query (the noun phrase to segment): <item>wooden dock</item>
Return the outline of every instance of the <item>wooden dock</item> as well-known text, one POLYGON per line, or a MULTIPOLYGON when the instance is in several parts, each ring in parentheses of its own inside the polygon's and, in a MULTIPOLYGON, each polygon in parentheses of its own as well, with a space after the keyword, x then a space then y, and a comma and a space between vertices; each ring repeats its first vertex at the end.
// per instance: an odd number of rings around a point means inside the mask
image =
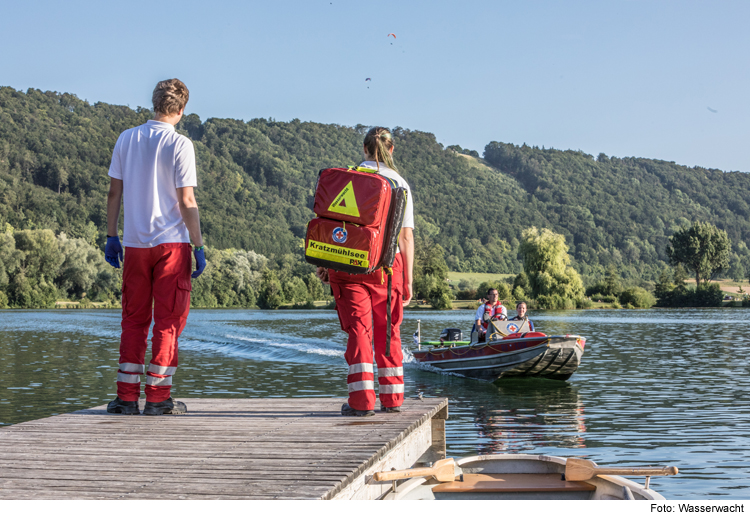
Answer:
POLYGON ((187 404, 189 413, 181 416, 126 416, 107 413, 103 406, 0 428, 0 499, 376 499, 388 489, 389 483, 373 483, 370 478, 375 471, 405 468, 445 457, 445 421, 448 409, 446 399, 406 400, 400 414, 377 413, 373 418, 352 418, 339 415, 343 399, 297 398, 237 399, 179 399, 187 404))

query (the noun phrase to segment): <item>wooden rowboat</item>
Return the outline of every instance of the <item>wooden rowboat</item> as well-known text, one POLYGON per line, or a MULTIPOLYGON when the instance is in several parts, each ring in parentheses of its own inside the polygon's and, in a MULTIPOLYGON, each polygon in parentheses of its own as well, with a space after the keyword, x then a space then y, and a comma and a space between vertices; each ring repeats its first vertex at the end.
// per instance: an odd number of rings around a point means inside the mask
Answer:
POLYGON ((514 377, 538 377, 559 380, 568 380, 575 372, 580 364, 587 338, 576 335, 555 335, 549 336, 539 332, 528 332, 528 327, 512 321, 493 322, 486 342, 479 342, 475 332, 470 342, 457 341, 437 342, 420 342, 420 349, 411 353, 419 365, 459 374, 473 378, 491 381, 501 378, 514 377), (421 344, 428 346, 422 349, 421 344))
POLYGON ((381 498, 385 500, 624 500, 666 500, 663 496, 649 487, 651 475, 677 475, 677 468, 669 466, 653 468, 602 468, 587 460, 540 455, 509 454, 474 456, 461 459, 453 463, 453 458, 438 462, 431 468, 421 468, 399 471, 376 473, 372 479, 376 481, 391 480, 394 484, 392 489, 381 498), (618 475, 645 476, 647 481, 643 485, 618 475), (413 477, 399 484, 397 479, 413 477))

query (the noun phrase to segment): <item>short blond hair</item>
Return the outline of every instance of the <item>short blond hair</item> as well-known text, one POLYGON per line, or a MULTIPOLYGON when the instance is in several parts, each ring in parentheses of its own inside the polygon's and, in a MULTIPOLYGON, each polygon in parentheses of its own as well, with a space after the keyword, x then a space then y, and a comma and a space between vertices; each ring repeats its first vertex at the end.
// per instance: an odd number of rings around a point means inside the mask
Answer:
POLYGON ((179 113, 187 104, 189 97, 189 91, 185 84, 177 78, 174 78, 158 82, 152 94, 152 100, 154 112, 162 115, 169 116, 179 113))

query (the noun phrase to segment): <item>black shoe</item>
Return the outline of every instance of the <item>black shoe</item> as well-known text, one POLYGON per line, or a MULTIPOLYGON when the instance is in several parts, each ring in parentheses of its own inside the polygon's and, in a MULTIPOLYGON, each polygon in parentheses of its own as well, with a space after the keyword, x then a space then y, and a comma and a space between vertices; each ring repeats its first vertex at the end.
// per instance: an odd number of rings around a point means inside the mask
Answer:
POLYGON ((375 414, 373 410, 369 410, 363 411, 354 409, 346 403, 342 405, 341 412, 342 416, 348 416, 365 417, 374 416, 375 414))
POLYGON ((183 402, 175 401, 174 402, 171 397, 161 402, 146 402, 143 413, 145 415, 155 415, 172 414, 170 415, 185 414, 187 411, 187 407, 183 402))
POLYGON ((116 413, 130 415, 136 415, 140 414, 139 406, 138 401, 124 401, 117 397, 113 401, 108 403, 107 408, 107 413, 116 413))
POLYGON ((386 407, 383 405, 381 405, 381 412, 392 413, 399 413, 401 412, 401 408, 400 406, 394 407, 386 407))

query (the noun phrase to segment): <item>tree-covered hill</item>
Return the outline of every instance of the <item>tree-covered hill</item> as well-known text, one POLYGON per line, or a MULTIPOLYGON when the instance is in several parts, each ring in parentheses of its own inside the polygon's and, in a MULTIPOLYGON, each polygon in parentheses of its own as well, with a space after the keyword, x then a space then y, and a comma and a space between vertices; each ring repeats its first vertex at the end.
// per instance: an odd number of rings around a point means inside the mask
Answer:
POLYGON ((636 158, 619 159, 601 154, 596 158, 579 151, 564 151, 492 142, 485 147, 485 160, 520 183, 530 196, 533 204, 554 231, 564 234, 574 253, 577 267, 585 274, 613 265, 626 276, 639 277, 655 280, 665 264, 668 239, 676 229, 689 225, 694 221, 706 221, 727 231, 733 243, 733 252, 727 273, 734 277, 745 277, 744 269, 749 263, 750 255, 746 243, 750 234, 750 190, 746 173, 690 168, 666 161, 636 158))
MULTIPOLYGON (((457 146, 444 148, 432 134, 396 128, 396 164, 413 189, 420 238, 442 245, 450 270, 519 273, 518 249, 523 228, 535 226, 564 234, 574 253, 574 264, 587 280, 601 277, 607 265, 614 264, 624 276, 654 281, 666 265, 665 242, 675 228, 695 220, 709 221, 728 231, 733 244, 733 265, 746 264, 749 253, 744 242, 750 230, 748 192, 740 184, 747 174, 692 169, 656 160, 592 157, 582 153, 489 143, 483 161, 457 146)), ((294 121, 211 119, 204 121, 194 114, 184 117, 177 129, 195 141, 200 185, 196 191, 206 243, 218 249, 231 248, 253 251, 275 260, 300 261, 305 225, 310 218, 315 179, 320 168, 356 164, 362 160, 362 140, 368 126, 349 127, 294 121)), ((26 92, 0 87, 0 229, 7 223, 15 229, 48 229, 103 245, 105 235, 107 172, 113 147, 119 133, 152 117, 150 110, 99 103, 92 105, 71 95, 30 89, 26 92)))
MULTIPOLYGON (((356 164, 362 160, 362 138, 368 127, 347 127, 292 121, 287 123, 258 119, 247 122, 229 119, 209 119, 202 123, 197 115, 187 115, 177 128, 195 141, 199 175, 198 199, 207 243, 215 247, 251 250, 274 258, 289 254, 300 255, 305 226, 310 217, 313 191, 318 171, 326 167, 356 164)), ((5 222, 18 229, 43 228, 104 243, 105 197, 108 184, 107 171, 114 142, 121 131, 147 121, 151 111, 97 103, 93 106, 71 95, 30 89, 26 94, 6 87, 0 90, 0 225, 5 222)), ((396 128, 397 164, 412 186, 420 227, 448 251, 449 263, 453 269, 504 272, 520 270, 516 252, 519 231, 511 221, 523 213, 526 192, 512 180, 441 146, 432 134, 396 128)))

